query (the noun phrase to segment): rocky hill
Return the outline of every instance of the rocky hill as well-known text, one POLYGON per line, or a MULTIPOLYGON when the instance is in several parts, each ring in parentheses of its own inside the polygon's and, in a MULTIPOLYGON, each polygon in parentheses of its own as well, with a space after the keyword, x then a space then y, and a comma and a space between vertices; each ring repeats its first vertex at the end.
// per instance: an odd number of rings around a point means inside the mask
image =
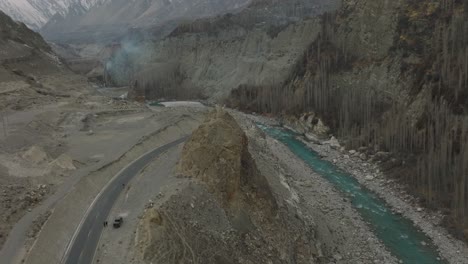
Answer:
POLYGON ((223 110, 219 109, 212 113, 207 119, 192 135, 190 140, 185 145, 179 165, 179 174, 200 180, 207 185, 211 193, 213 193, 223 206, 232 213, 237 214, 244 208, 250 206, 255 206, 255 202, 259 203, 258 207, 267 212, 274 212, 277 206, 272 195, 266 180, 258 171, 248 150, 248 144, 246 136, 233 117, 223 110), (252 195, 256 198, 254 202, 246 202, 253 198, 244 195, 252 195))
POLYGON ((147 210, 140 223, 137 233, 141 262, 150 263, 289 263, 292 258, 295 263, 317 263, 314 232, 310 225, 292 213, 296 209, 281 200, 277 202, 267 179, 260 173, 249 151, 247 137, 232 116, 223 110, 219 109, 209 115, 206 121, 194 133, 185 145, 179 165, 179 175, 192 179, 187 185, 156 207, 147 210))

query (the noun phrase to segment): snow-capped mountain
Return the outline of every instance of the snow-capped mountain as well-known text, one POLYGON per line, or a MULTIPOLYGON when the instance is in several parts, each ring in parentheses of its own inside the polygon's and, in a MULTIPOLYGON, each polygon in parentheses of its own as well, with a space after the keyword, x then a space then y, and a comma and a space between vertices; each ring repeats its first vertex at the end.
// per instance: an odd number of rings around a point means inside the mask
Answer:
MULTIPOLYGON (((25 23, 29 28, 38 31, 50 40, 57 41, 71 39, 81 40, 84 36, 92 40, 105 37, 110 39, 122 34, 131 28, 156 28, 171 22, 173 27, 182 19, 193 19, 216 15, 244 7, 252 0, 0 0, 0 9, 15 20, 25 23)), ((172 27, 168 27, 164 32, 168 31, 172 27)))
POLYGON ((118 37, 126 33, 130 29, 143 29, 147 32, 153 31, 166 33, 175 27, 177 23, 183 20, 190 20, 204 17, 213 16, 240 9, 248 5, 251 0, 109 0, 101 5, 96 5, 87 12, 70 14, 66 16, 56 15, 48 21, 48 23, 41 28, 41 34, 50 40, 58 42, 81 41, 86 40, 99 41, 105 39, 105 41, 118 37))
POLYGON ((75 13, 79 12, 83 13, 95 6, 100 5, 110 0, 0 0, 0 9, 15 20, 23 22, 29 27, 35 30, 39 29, 49 21, 55 14, 59 14, 65 17, 70 12, 75 13))

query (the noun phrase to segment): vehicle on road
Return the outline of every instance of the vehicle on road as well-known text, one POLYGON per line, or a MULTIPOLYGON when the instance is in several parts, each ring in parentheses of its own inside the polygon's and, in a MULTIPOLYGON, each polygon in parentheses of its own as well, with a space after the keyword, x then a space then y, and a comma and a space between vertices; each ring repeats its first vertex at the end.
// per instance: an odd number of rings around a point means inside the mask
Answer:
POLYGON ((113 223, 113 227, 116 228, 120 228, 123 222, 123 218, 121 216, 116 218, 115 218, 113 223))

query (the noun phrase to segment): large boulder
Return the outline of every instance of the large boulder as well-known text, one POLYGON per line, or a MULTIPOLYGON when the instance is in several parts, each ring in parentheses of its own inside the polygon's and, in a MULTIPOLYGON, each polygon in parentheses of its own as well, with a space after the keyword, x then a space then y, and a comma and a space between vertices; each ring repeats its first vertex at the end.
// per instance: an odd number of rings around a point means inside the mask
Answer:
POLYGON ((185 144, 179 166, 179 173, 185 176, 199 179, 207 185, 209 190, 216 195, 223 205, 233 209, 241 207, 243 203, 247 200, 254 203, 260 200, 269 204, 268 208, 272 209, 275 207, 275 203, 266 180, 258 171, 255 163, 248 150, 248 141, 246 136, 233 117, 225 111, 221 109, 217 109, 208 116, 206 121, 195 131, 189 141, 185 144))

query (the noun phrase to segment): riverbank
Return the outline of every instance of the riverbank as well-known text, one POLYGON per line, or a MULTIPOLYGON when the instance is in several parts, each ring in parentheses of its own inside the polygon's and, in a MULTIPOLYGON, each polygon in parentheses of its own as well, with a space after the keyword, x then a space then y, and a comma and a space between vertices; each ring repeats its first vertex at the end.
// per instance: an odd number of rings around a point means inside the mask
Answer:
POLYGON ((315 246, 318 250, 318 255, 322 256, 321 263, 383 263, 387 264, 398 263, 397 259, 392 255, 378 239, 347 198, 330 183, 320 175, 312 170, 309 166, 291 152, 288 147, 271 137, 266 136, 255 124, 257 122, 250 117, 241 113, 232 111, 233 115, 246 133, 249 141, 249 149, 253 156, 259 169, 269 178, 269 184, 275 188, 286 189, 281 194, 283 200, 295 207, 299 218, 307 218, 313 222, 316 237, 318 242, 315 246))
MULTIPOLYGON (((329 142, 320 141, 315 143, 308 142, 304 136, 299 138, 312 150, 318 153, 323 159, 331 162, 344 171, 350 174, 364 186, 376 194, 385 201, 395 214, 400 214, 404 217, 412 221, 414 225, 426 234, 437 248, 440 255, 450 263, 468 263, 468 247, 461 241, 450 235, 445 228, 440 225, 442 218, 440 213, 427 211, 416 203, 416 198, 405 192, 403 186, 391 179, 387 179, 377 164, 366 160, 356 151, 346 151, 342 148, 335 145, 332 147, 329 142)), ((275 119, 248 115, 249 118, 255 122, 271 125, 280 125, 275 119)), ((422 246, 426 246, 424 242, 422 246)))
POLYGON ((412 221, 414 225, 420 229, 431 239, 433 243, 438 249, 439 254, 450 263, 455 263, 459 264, 468 263, 468 248, 465 243, 455 238, 441 225, 442 217, 441 213, 427 210, 417 203, 417 198, 405 191, 405 186, 392 179, 386 177, 377 164, 362 159, 358 153, 353 151, 342 151, 331 148, 330 144, 316 144, 308 142, 303 137, 302 140, 307 143, 307 146, 321 155, 323 159, 332 162, 341 169, 349 173, 364 186, 375 193, 387 203, 395 214, 400 214, 404 217, 412 221))

